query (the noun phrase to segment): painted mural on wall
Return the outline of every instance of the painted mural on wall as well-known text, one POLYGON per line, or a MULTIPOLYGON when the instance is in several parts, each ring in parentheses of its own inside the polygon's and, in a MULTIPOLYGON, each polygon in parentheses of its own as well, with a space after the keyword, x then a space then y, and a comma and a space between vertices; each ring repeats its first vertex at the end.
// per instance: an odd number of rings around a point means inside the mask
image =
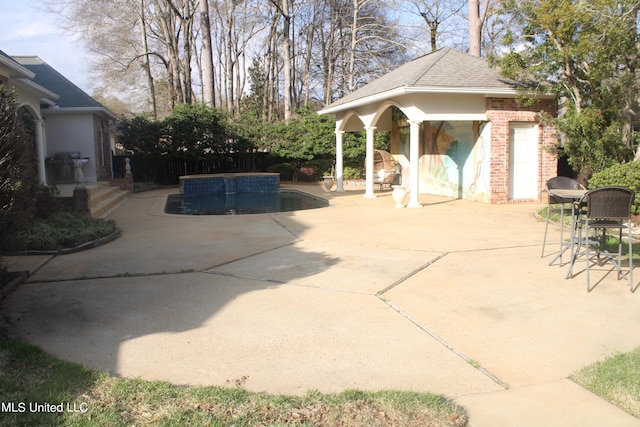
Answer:
POLYGON ((423 192, 457 198, 489 202, 488 173, 489 169, 486 163, 489 158, 482 127, 477 122, 463 121, 439 121, 437 122, 424 122, 421 131, 420 185, 423 192))
MULTIPOLYGON (((420 126, 420 158, 419 162, 420 174, 420 192, 424 193, 484 202, 490 202, 490 122, 456 121, 425 121, 420 126)), ((401 167, 402 183, 408 183, 410 171, 410 134, 408 122, 404 116, 399 115, 394 122, 396 126, 391 139, 391 152, 401 167)))

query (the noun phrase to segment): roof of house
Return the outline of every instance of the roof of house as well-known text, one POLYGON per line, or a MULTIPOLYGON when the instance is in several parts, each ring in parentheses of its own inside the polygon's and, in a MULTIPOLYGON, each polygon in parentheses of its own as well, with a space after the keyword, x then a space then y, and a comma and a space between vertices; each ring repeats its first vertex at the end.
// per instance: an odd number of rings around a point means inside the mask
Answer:
POLYGON ((101 110, 106 114, 115 118, 113 114, 101 104, 37 56, 13 56, 13 59, 22 66, 35 74, 33 81, 37 84, 48 89, 58 95, 59 97, 56 101, 57 106, 61 108, 74 109, 101 110))
POLYGON ((37 96, 41 99, 46 99, 53 103, 58 99, 58 95, 33 81, 35 74, 20 64, 2 50, 0 50, 0 66, 3 66, 4 72, 9 74, 5 77, 9 77, 12 81, 13 85, 21 88, 37 96))
POLYGON ((14 60, 27 69, 35 74, 34 82, 52 91, 61 97, 56 101, 59 106, 64 108, 77 107, 102 107, 102 105, 96 101, 73 83, 37 56, 13 56, 14 60))
POLYGON ((517 83, 502 77, 498 69, 489 67, 488 62, 484 59, 448 48, 443 48, 412 60, 327 106, 320 113, 328 113, 372 102, 378 98, 388 97, 406 93, 430 92, 511 94, 515 93, 517 83))
MULTIPOLYGON (((5 51, 0 50, 0 64, 3 64, 11 68, 11 71, 16 73, 15 76, 23 77, 27 77, 29 78, 33 77, 33 73, 25 68, 20 64, 13 58, 4 52, 5 51)), ((10 76, 14 78, 14 75, 10 76)))

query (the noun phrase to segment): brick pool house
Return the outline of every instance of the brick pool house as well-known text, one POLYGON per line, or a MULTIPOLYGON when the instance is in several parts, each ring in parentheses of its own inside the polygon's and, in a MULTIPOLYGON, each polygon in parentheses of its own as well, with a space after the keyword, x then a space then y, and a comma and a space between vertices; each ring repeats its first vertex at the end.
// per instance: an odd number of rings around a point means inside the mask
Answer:
POLYGON ((524 106, 517 102, 519 91, 516 83, 501 76, 498 70, 490 67, 486 60, 445 47, 407 63, 320 110, 318 114, 333 114, 336 118, 336 192, 344 191, 342 147, 344 132, 366 132, 365 197, 376 197, 374 190, 373 146, 375 131, 391 131, 391 153, 400 167, 397 183, 410 188, 408 207, 420 207, 419 192, 490 203, 541 201, 547 179, 557 175, 557 159, 552 149, 558 145, 557 129, 543 123, 539 113, 544 112, 552 117, 557 117, 557 101, 553 95, 538 94, 533 106, 524 106))

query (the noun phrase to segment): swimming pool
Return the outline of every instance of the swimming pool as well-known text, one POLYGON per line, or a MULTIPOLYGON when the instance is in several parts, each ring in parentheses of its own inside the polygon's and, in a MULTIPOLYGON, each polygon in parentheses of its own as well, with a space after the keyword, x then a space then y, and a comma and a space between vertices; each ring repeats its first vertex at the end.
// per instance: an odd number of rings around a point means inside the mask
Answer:
POLYGON ((230 215, 284 212, 329 207, 330 203, 326 200, 296 191, 287 190, 276 192, 250 192, 231 194, 218 193, 187 195, 180 194, 168 195, 164 213, 187 215, 230 215))
POLYGON ((180 185, 181 193, 188 196, 194 195, 211 194, 262 193, 277 193, 279 189, 279 173, 257 173, 237 173, 209 174, 189 175, 180 177, 180 185))

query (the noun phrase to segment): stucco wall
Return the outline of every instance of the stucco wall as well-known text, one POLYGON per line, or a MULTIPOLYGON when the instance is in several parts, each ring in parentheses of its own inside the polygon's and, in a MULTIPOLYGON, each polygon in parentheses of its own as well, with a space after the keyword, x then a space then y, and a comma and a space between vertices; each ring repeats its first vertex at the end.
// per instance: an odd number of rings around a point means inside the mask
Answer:
POLYGON ((75 114, 76 113, 55 114, 51 114, 44 110, 46 133, 46 157, 51 157, 60 152, 80 152, 81 157, 89 157, 89 160, 84 167, 83 171, 87 181, 93 182, 97 181, 96 166, 95 168, 96 154, 94 144, 94 128, 93 115, 89 113, 75 114))
MULTIPOLYGON (((541 201, 546 181, 557 174, 557 158, 551 151, 557 144, 557 130, 540 122, 539 112, 543 111, 554 117, 557 113, 555 100, 542 100, 532 107, 522 107, 514 98, 486 98, 486 120, 467 121, 463 120, 425 121, 420 126, 420 175, 419 186, 420 192, 489 203, 510 203, 526 201, 541 201), (525 200, 510 200, 510 127, 511 123, 529 123, 537 132, 537 158, 536 197, 525 200)), ((402 167, 403 183, 409 183, 409 132, 407 123, 395 123, 391 140, 391 152, 402 167)))
POLYGON ((442 121, 440 122, 424 122, 422 138, 420 164, 420 192, 470 200, 489 202, 490 195, 489 186, 489 147, 486 129, 486 123, 465 121, 442 121))
MULTIPOLYGON (((488 142, 490 133, 490 123, 477 121, 432 121, 421 123, 419 150, 420 155, 419 166, 420 170, 419 189, 421 193, 438 195, 455 198, 460 198, 488 203, 490 199, 490 147, 488 142)), ((406 185, 409 181, 410 166, 409 157, 409 131, 407 125, 398 127, 396 123, 391 135, 391 152, 402 167, 402 182, 406 185)))

